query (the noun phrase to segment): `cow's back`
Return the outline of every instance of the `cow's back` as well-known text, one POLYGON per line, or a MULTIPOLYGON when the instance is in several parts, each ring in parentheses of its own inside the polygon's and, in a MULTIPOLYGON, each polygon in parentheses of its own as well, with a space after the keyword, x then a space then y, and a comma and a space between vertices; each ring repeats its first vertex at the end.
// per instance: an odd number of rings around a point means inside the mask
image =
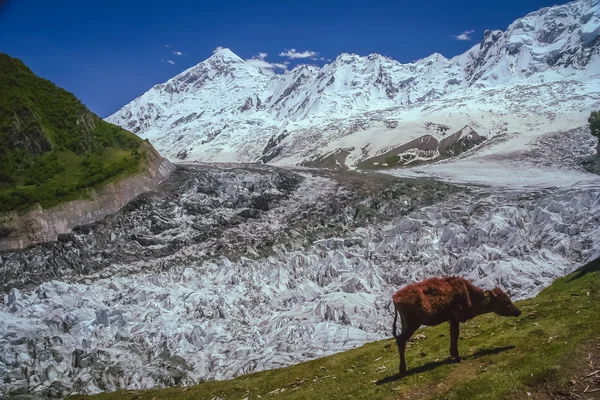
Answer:
POLYGON ((445 278, 433 278, 407 286, 399 291, 393 296, 393 300, 405 317, 411 319, 420 321, 424 325, 436 325, 454 318, 465 320, 469 318, 470 314, 470 303, 468 287, 470 283, 461 278, 453 277, 445 278))

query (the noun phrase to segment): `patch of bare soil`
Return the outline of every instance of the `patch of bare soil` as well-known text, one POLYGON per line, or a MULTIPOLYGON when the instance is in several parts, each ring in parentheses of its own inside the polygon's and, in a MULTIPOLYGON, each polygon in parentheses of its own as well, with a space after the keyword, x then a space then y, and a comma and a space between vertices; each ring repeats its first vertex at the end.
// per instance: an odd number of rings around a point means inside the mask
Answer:
POLYGON ((568 384, 564 387, 557 387, 556 383, 552 383, 548 382, 532 388, 530 399, 539 400, 545 400, 549 399, 556 400, 600 400, 600 341, 588 345, 577 355, 576 360, 571 363, 568 384))

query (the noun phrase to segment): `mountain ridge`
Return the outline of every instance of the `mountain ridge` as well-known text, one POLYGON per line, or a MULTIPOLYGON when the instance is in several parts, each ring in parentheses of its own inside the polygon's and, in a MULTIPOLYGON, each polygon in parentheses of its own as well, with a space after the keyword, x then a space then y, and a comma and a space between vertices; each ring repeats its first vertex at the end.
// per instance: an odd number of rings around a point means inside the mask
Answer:
MULTIPOLYGON (((513 22, 505 31, 489 30, 484 33, 482 40, 464 53, 448 59, 439 53, 405 64, 375 53, 365 56, 344 52, 322 67, 300 65, 282 75, 269 75, 237 56, 230 49, 222 49, 206 60, 148 91, 106 119, 125 127, 152 141, 171 158, 185 149, 189 159, 208 161, 252 161, 259 158, 271 135, 275 134, 283 123, 289 123, 290 136, 281 143, 282 151, 272 162, 280 164, 299 164, 309 155, 319 155, 316 149, 301 143, 308 130, 312 138, 318 137, 320 147, 332 145, 337 135, 329 135, 327 126, 334 123, 341 129, 351 128, 353 118, 372 126, 376 118, 400 121, 419 109, 419 125, 429 122, 444 121, 448 116, 428 109, 439 107, 441 102, 468 96, 470 100, 480 97, 485 109, 489 90, 495 97, 506 97, 506 93, 496 92, 524 85, 526 92, 540 85, 574 81, 568 90, 600 79, 600 14, 597 0, 579 0, 563 5, 543 8, 513 22), (177 96, 166 89, 177 82, 177 96)), ((496 126, 512 121, 491 114, 502 112, 503 99, 497 98, 498 107, 487 107, 492 121, 480 125, 492 135, 504 131, 496 126)), ((423 135, 412 126, 404 126, 404 131, 412 131, 408 136, 393 133, 396 146, 423 135)), ((473 123, 471 115, 477 110, 467 109, 467 115, 450 124, 454 130, 473 123)), ((560 98, 563 94, 552 88, 545 95, 560 98)), ((449 118, 464 112, 453 105, 449 118)), ((591 97, 583 108, 588 108, 598 100, 591 97)), ((519 120, 516 128, 521 128, 529 122, 519 120)), ((583 88, 583 96, 589 96, 590 88, 583 88)), ((509 101, 517 105, 522 101, 515 97, 509 101)), ((379 146, 378 141, 371 139, 372 148, 379 146)), ((372 132, 365 132, 364 136, 374 136, 372 132)), ((544 109, 549 115, 554 111, 544 109)))

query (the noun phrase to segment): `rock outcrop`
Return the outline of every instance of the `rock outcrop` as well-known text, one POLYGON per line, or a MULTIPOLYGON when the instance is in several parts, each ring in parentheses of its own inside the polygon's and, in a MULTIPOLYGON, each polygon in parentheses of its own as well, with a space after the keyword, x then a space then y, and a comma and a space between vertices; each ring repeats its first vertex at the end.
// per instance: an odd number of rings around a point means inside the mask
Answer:
POLYGON ((425 135, 409 142, 396 147, 384 153, 368 159, 361 163, 360 168, 367 169, 373 168, 378 169, 382 168, 406 166, 412 166, 454 157, 483 143, 487 139, 468 126, 466 126, 453 134, 445 137, 439 140, 430 135, 425 135))

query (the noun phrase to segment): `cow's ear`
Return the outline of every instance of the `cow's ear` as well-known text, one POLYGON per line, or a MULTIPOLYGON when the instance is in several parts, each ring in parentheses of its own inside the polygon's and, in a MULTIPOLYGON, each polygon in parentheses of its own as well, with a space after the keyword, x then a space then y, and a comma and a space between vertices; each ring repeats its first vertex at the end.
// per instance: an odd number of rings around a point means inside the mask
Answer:
POLYGON ((489 304, 493 295, 489 290, 485 290, 484 292, 484 296, 483 305, 485 307, 489 304))

